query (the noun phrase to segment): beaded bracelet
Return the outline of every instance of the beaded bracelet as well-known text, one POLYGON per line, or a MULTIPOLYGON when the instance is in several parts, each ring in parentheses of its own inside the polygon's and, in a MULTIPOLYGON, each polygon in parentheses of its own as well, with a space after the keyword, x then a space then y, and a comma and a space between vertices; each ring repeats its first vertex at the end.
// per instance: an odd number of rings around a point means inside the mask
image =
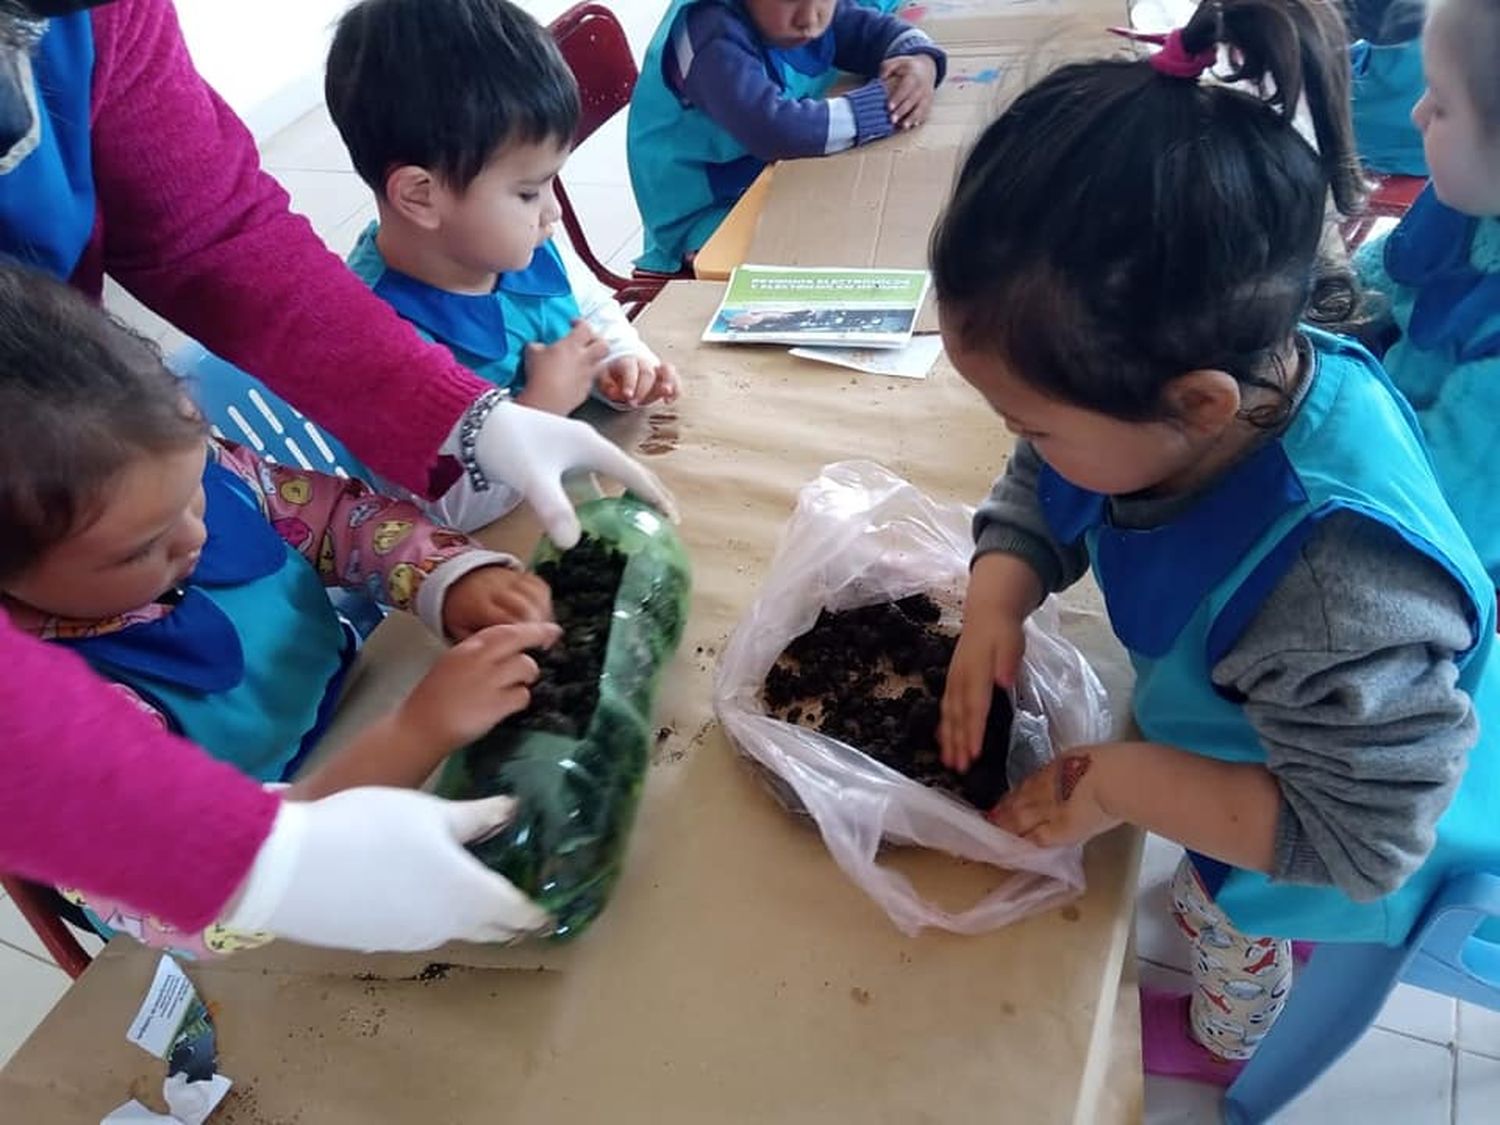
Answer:
POLYGON ((476 451, 478 437, 488 416, 497 406, 511 398, 507 389, 495 387, 483 392, 467 410, 460 425, 459 436, 459 458, 464 471, 475 492, 489 491, 490 483, 478 462, 476 451))

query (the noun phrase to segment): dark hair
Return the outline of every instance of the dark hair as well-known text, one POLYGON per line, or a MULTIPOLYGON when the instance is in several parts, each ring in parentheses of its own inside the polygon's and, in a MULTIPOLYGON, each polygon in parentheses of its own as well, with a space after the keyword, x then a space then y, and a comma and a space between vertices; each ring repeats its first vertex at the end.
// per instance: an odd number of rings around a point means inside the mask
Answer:
POLYGON ((1062 67, 1022 94, 985 132, 963 164, 957 187, 932 239, 931 260, 945 324, 965 346, 997 353, 1027 382, 1063 401, 1132 421, 1161 418, 1160 392, 1168 382, 1194 369, 1222 369, 1245 385, 1277 388, 1267 375, 1285 351, 1318 283, 1330 283, 1315 265, 1330 187, 1337 210, 1347 215, 1361 206, 1363 191, 1349 120, 1347 43, 1341 12, 1326 0, 1209 0, 1182 30, 1184 48, 1194 54, 1224 45, 1234 65, 1224 80, 1247 83, 1261 93, 1159 74, 1145 59, 1096 61, 1062 67), (1322 155, 1300 135, 1291 120, 1304 93, 1322 155))
POLYGON ((20 573, 89 519, 108 485, 126 465, 143 455, 176 451, 206 439, 207 425, 185 400, 180 380, 166 368, 155 345, 141 337, 76 292, 46 275, 0 262, 0 580, 20 573))
POLYGON ((340 19, 328 57, 325 80, 326 103, 361 178, 382 197, 390 171, 409 164, 431 170, 453 189, 463 192, 501 148, 510 143, 571 142, 580 114, 576 82, 551 37, 530 15, 506 0, 361 0, 340 19))

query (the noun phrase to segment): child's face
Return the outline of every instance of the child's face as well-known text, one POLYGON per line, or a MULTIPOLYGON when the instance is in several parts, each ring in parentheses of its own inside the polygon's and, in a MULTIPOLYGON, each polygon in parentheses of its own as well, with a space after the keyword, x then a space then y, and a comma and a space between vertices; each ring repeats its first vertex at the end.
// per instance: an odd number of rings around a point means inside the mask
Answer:
POLYGON ((203 520, 205 500, 201 482, 207 450, 203 444, 179 451, 139 457, 124 469, 101 500, 97 516, 46 552, 40 560, 7 586, 6 594, 43 612, 75 619, 94 620, 107 618, 145 606, 184 581, 196 566, 207 535, 203 520))
POLYGON ((745 7, 761 36, 775 47, 786 48, 800 47, 822 35, 829 27, 836 5, 836 0, 745 0, 745 7))
POLYGON ((1472 216, 1500 215, 1500 121, 1487 130, 1470 93, 1464 54, 1456 48, 1460 12, 1452 0, 1437 7, 1429 21, 1422 48, 1427 89, 1411 115, 1423 137, 1424 149, 1435 192, 1444 204, 1472 216))
POLYGON ((1179 421, 1129 422, 1049 398, 1017 377, 1003 360, 991 353, 965 350, 953 334, 945 329, 943 335, 946 354, 963 377, 984 396, 1012 434, 1031 443, 1044 461, 1074 486, 1114 497, 1160 488, 1170 488, 1177 481, 1189 478, 1226 427, 1185 424, 1179 421))
POLYGON ((455 193, 438 182, 434 195, 445 249, 451 258, 478 272, 499 273, 523 269, 530 263, 535 250, 551 236, 561 214, 555 193, 555 180, 569 153, 571 146, 551 141, 534 144, 515 144, 504 147, 462 193, 455 193))

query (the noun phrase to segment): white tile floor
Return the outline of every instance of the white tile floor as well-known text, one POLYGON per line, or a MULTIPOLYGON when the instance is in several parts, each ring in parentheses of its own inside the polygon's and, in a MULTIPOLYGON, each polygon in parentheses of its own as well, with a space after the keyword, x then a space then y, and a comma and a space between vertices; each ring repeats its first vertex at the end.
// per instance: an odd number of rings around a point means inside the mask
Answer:
MULTIPOLYGON (((1500 1015, 1407 988, 1401 988, 1357 1048, 1280 1119, 1290 1125, 1358 1122, 1362 1125, 1492 1125, 1500 1120, 1500 1015)), ((369 193, 353 171, 325 112, 309 114, 264 145, 264 160, 333 251, 344 255, 375 211, 369 193)), ((595 251, 619 272, 628 272, 630 259, 639 252, 641 227, 625 174, 623 118, 602 130, 576 153, 563 175, 595 251)), ((8 1058, 67 988, 67 978, 51 963, 9 899, 0 894, 0 1062, 8 1058)), ((1167 916, 1164 890, 1178 853, 1171 844, 1152 838, 1145 854, 1137 925, 1143 980, 1186 986, 1187 948, 1167 916)), ((1147 1079, 1147 1121, 1153 1125, 1192 1125, 1218 1121, 1216 1093, 1187 1083, 1147 1079)), ((664 4, 658 0, 615 0, 614 6, 640 55, 664 4)), ((182 338, 115 287, 106 296, 112 308, 171 350, 182 338)), ((540 0, 529 6, 543 20, 565 8, 567 0, 540 0)))

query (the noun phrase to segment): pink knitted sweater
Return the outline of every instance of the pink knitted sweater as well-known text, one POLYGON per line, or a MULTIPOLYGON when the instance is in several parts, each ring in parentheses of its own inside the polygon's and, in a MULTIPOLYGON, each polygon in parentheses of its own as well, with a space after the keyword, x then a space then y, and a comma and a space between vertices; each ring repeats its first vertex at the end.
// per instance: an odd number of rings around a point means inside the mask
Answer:
MULTIPOLYGON (((204 346, 260 377, 295 405, 334 431, 365 464, 414 489, 437 495, 456 473, 436 452, 468 404, 487 386, 439 348, 425 344, 324 247, 305 219, 289 213, 286 193, 259 168, 256 146, 244 126, 194 71, 170 0, 118 0, 93 12, 96 58, 92 89, 92 147, 98 203, 96 226, 73 283, 97 297, 105 272, 204 346)), ((70 653, 25 636, 0 617, 0 784, 0 869, 129 902, 181 928, 198 929, 214 919, 241 883, 274 818, 277 798, 189 743, 163 733, 70 653)))

